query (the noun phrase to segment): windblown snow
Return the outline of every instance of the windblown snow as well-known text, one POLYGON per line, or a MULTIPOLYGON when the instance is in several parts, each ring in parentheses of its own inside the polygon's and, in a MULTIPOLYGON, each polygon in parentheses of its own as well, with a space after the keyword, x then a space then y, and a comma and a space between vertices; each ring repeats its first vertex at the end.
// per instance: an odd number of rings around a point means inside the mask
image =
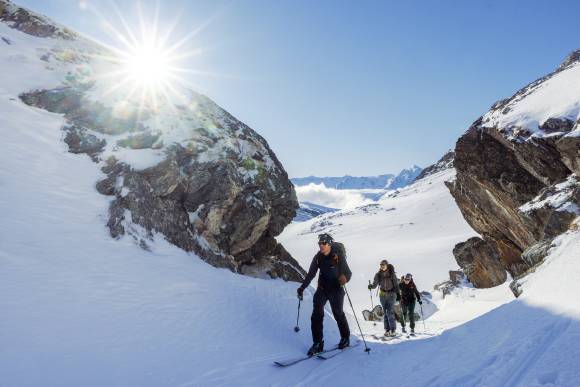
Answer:
MULTIPOLYGON (((309 319, 312 298, 308 291, 301 308, 299 333, 293 332, 297 312, 296 284, 245 277, 209 265, 158 237, 149 252, 139 248, 130 237, 112 240, 105 226, 109 198, 98 194, 93 186, 102 174, 89 157, 68 153, 62 139, 63 117, 24 105, 17 95, 32 89, 58 87, 61 74, 34 61, 38 48, 55 41, 27 36, 0 23, 0 36, 14 43, 10 45, 0 42, 0 306, 0 386, 328 386, 380 385, 421 386, 533 386, 548 385, 569 386, 580 385, 580 305, 575 298, 580 290, 576 277, 580 276, 580 233, 572 231, 560 237, 544 265, 526 279, 524 295, 514 301, 506 285, 486 291, 463 287, 444 298, 433 292, 433 301, 439 310, 417 327, 434 335, 414 340, 385 343, 370 340, 370 356, 358 347, 327 361, 314 358, 285 369, 274 367, 274 360, 303 353, 310 344, 309 319)), ((426 178, 370 206, 336 212, 289 227, 281 238, 303 265, 307 263, 315 252, 317 231, 330 231, 346 245, 354 277, 348 288, 360 320, 360 310, 371 306, 366 285, 383 257, 393 261, 400 275, 412 271, 424 291, 447 276, 447 270, 455 267, 450 247, 473 234, 461 218, 442 182, 453 176, 450 170, 426 178)), ((337 329, 328 313, 325 326, 326 339, 330 346, 339 339, 337 329)), ((381 331, 368 322, 361 325, 365 332, 381 331)), ((358 331, 352 315, 348 315, 353 335, 358 331)))

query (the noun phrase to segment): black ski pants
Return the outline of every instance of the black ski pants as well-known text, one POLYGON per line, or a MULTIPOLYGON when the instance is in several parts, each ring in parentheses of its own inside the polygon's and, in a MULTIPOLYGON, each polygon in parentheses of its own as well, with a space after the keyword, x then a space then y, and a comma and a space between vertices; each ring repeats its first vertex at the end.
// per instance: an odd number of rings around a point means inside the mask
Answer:
POLYGON ((341 288, 326 290, 318 288, 315 293, 313 299, 313 310, 311 318, 311 326, 313 342, 318 343, 323 341, 323 330, 324 308, 327 301, 330 302, 331 309, 335 320, 336 320, 340 332, 341 338, 346 338, 350 337, 350 331, 346 316, 343 310, 345 291, 341 288))
POLYGON ((411 301, 404 301, 404 303, 401 303, 401 307, 402 311, 401 316, 401 323, 404 328, 405 326, 405 322, 409 320, 411 329, 415 329, 415 312, 414 314, 415 306, 415 300, 411 301))

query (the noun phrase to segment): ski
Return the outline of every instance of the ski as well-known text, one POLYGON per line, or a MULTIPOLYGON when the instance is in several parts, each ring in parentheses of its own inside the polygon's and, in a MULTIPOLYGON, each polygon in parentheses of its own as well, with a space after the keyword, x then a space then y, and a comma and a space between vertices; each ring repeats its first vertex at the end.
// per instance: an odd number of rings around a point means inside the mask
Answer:
POLYGON ((288 359, 278 361, 274 361, 274 364, 281 367, 285 367, 293 365, 317 356, 323 354, 337 350, 339 348, 336 346, 330 349, 326 350, 325 350, 317 354, 309 356, 310 355, 303 355, 288 359))
POLYGON ((399 339, 403 337, 401 334, 396 334, 396 336, 392 336, 376 335, 372 335, 375 339, 380 340, 385 342, 392 341, 392 340, 399 339))
POLYGON ((312 358, 314 356, 309 356, 305 355, 303 356, 290 359, 278 361, 274 361, 274 364, 281 367, 285 367, 293 365, 308 359, 312 358))
POLYGON ((342 349, 334 348, 336 349, 323 353, 317 354, 316 357, 323 360, 327 360, 336 356, 342 353, 351 348, 354 348, 359 346, 361 342, 360 341, 351 346, 346 347, 342 349))

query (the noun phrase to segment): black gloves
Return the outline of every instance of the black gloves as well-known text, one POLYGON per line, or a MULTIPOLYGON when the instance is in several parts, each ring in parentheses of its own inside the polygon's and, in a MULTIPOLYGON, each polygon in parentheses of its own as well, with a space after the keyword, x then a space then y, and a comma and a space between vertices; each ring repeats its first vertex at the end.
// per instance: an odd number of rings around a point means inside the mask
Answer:
POLYGON ((301 287, 300 286, 297 290, 297 294, 299 299, 302 300, 303 298, 304 289, 301 287))
POLYGON ((418 299, 418 302, 421 306, 422 304, 422 300, 420 299, 418 299))
POLYGON ((396 295, 396 301, 400 301, 401 299, 401 295, 402 294, 398 293, 396 295))
POLYGON ((371 284, 369 284, 368 287, 369 290, 372 290, 373 289, 373 285, 371 284))

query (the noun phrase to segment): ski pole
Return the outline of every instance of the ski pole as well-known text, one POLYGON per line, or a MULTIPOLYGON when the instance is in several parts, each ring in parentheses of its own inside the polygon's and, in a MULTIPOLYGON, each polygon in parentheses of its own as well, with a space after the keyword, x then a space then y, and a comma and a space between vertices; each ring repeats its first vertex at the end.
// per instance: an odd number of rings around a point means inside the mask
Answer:
POLYGON ((365 347, 365 352, 369 353, 370 355, 370 348, 368 348, 365 338, 357 318, 356 315, 354 308, 347 290, 346 285, 343 285, 343 289, 344 289, 348 299, 350 305, 353 312, 354 317, 362 337, 365 347))
POLYGON ((421 315, 424 327, 425 334, 426 332, 427 334, 426 327, 424 317, 422 306, 422 303, 418 304, 420 305, 421 315))
POLYGON ((298 300, 299 300, 298 304, 297 321, 295 328, 294 326, 294 331, 297 332, 301 331, 300 330, 299 324, 300 308, 302 297, 299 297, 298 300))
MULTIPOLYGON (((372 294, 372 289, 369 289, 370 296, 371 300, 371 315, 373 315, 374 307, 373 299, 372 294)), ((375 322, 373 317, 373 325, 376 326, 376 320, 375 322)), ((371 281, 369 279, 369 285, 371 285, 371 281)))

